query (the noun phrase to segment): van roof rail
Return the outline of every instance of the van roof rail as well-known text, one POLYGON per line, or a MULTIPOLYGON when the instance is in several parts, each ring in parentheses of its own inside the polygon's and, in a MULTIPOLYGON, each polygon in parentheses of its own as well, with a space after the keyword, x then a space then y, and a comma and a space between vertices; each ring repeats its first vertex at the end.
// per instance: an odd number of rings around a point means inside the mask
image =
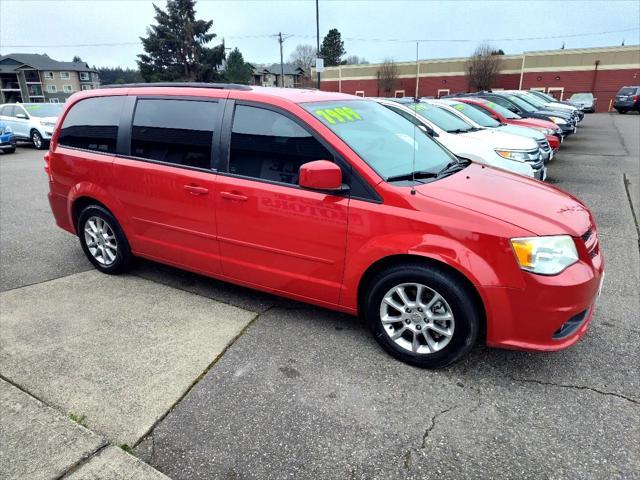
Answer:
POLYGON ((209 88, 216 89, 239 90, 252 90, 251 86, 229 83, 216 83, 194 82, 152 82, 150 83, 141 83, 119 84, 104 85, 99 88, 134 88, 143 87, 170 87, 193 88, 209 88))

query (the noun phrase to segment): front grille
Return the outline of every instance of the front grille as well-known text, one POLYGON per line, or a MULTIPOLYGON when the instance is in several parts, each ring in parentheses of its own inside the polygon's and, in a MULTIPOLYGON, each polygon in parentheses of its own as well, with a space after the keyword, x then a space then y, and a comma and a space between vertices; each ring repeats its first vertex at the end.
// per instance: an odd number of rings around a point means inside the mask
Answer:
POLYGON ((551 149, 549 144, 547 140, 545 139, 538 139, 537 142, 539 146, 542 151, 547 152, 551 149))
POLYGON ((594 258, 598 254, 599 250, 599 244, 598 240, 597 235, 595 235, 592 228, 590 228, 580 236, 585 244, 588 254, 590 258, 594 258))

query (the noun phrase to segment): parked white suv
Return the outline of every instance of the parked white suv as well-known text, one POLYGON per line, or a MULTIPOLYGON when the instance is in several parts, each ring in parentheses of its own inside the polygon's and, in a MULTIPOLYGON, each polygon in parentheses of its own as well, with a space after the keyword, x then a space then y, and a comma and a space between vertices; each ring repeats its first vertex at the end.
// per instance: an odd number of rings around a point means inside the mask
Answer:
POLYGON ((62 111, 63 104, 41 103, 17 103, 15 104, 5 104, 0 106, 0 119, 11 127, 17 140, 27 140, 32 142, 36 149, 43 149, 48 147, 48 143, 51 138, 57 120, 62 111))
POLYGON ((483 129, 479 129, 443 108, 421 101, 417 102, 398 99, 376 99, 378 102, 412 122, 457 156, 469 159, 473 161, 541 180, 546 179, 546 171, 541 152, 535 140, 529 138, 483 129))
POLYGON ((455 100, 442 99, 440 100, 424 100, 428 103, 444 108, 448 111, 458 116, 478 129, 486 129, 495 133, 502 133, 516 135, 533 139, 539 147, 545 164, 553 158, 553 152, 544 134, 538 130, 521 126, 502 124, 491 117, 482 111, 478 110, 472 106, 455 100))

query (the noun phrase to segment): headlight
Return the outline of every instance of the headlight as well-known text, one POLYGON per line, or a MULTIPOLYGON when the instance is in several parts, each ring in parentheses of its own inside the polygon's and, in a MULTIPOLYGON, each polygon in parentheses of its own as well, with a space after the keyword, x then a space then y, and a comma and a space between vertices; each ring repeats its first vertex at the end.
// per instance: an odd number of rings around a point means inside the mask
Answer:
POLYGON ((559 235, 557 236, 537 237, 515 238, 511 239, 511 244, 517 260, 521 269, 534 273, 545 275, 553 275, 557 274, 578 261, 578 254, 572 237, 567 235, 559 235))
POLYGON ((45 127, 55 127, 55 122, 43 122, 45 121, 41 122, 41 125, 45 127))
POLYGON ((12 130, 10 126, 6 126, 4 129, 4 133, 11 133, 12 131, 12 130))
POLYGON ((557 124, 562 125, 566 124, 567 122, 563 119, 559 117, 551 116, 550 115, 550 120, 557 124))
POLYGON ((529 157, 527 153, 522 151, 508 150, 494 150, 500 157, 510 160, 525 162, 529 157))

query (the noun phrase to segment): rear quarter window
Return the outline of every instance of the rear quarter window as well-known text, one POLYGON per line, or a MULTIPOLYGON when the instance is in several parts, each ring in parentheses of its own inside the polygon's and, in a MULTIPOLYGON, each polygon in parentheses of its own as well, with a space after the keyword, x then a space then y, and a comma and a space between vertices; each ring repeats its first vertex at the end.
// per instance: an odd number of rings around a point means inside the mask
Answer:
POLYGON ((98 97, 81 100, 73 106, 66 116, 62 125, 58 141, 59 145, 64 146, 89 150, 104 153, 115 153, 121 112, 126 98, 122 95, 112 97, 98 97))

